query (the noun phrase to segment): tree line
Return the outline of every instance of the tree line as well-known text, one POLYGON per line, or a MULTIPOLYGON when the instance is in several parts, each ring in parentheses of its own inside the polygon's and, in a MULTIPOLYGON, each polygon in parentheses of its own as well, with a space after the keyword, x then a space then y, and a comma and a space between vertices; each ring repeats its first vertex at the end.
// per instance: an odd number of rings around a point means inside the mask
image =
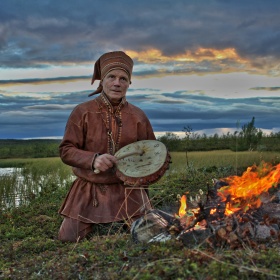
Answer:
POLYGON ((58 147, 61 141, 62 140, 46 139, 33 139, 27 140, 5 139, 0 139, 0 159, 11 158, 36 158, 55 157, 59 156, 59 152, 58 147))
POLYGON ((227 134, 220 135, 216 134, 208 136, 205 134, 199 134, 192 132, 191 126, 184 127, 183 132, 185 132, 185 137, 181 138, 177 135, 171 132, 168 132, 164 135, 158 138, 158 139, 166 145, 169 151, 176 151, 180 152, 182 151, 186 152, 191 151, 200 151, 223 150, 227 149, 234 151, 280 151, 280 132, 273 133, 273 132, 268 135, 262 132, 262 130, 255 127, 255 117, 253 117, 251 121, 243 125, 240 130, 238 130, 233 133, 228 132, 227 134))
MULTIPOLYGON (((182 138, 171 132, 167 132, 164 136, 158 137, 158 140, 164 143, 170 152, 208 151, 215 150, 222 150, 229 149, 233 151, 246 151, 250 150, 265 151, 280 151, 280 132, 274 133, 267 135, 255 127, 255 118, 253 117, 251 121, 243 125, 240 130, 233 133, 229 133, 221 135, 216 134, 208 136, 205 134, 199 134, 192 132, 192 128, 189 126, 182 128, 186 135, 182 138)), ((13 139, 0 139, 0 159, 11 158, 36 158, 55 157, 59 156, 58 146, 62 140, 45 139, 17 140, 13 139)))

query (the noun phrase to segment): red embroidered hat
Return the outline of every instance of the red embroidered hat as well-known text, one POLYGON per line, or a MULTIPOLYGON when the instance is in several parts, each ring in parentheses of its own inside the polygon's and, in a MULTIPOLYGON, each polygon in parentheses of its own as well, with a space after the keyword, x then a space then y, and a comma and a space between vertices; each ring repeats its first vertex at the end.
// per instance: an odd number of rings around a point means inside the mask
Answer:
MULTIPOLYGON (((121 51, 116 51, 112 52, 109 52, 104 54, 95 62, 93 74, 91 84, 93 84, 95 80, 102 80, 111 70, 118 69, 124 70, 128 75, 130 80, 131 80, 132 71, 133 67, 133 61, 128 55, 121 51)), ((102 88, 101 81, 97 89, 92 93, 87 96, 90 96, 102 92, 103 86, 102 88)))

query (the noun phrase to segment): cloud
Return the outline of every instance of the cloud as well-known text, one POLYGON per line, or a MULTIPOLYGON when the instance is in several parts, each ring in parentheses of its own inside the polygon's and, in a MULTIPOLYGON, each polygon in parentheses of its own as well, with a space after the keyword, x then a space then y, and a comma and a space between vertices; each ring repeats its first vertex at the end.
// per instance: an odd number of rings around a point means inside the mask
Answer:
POLYGON ((76 105, 67 105, 51 104, 46 104, 42 105, 35 105, 22 107, 25 109, 30 110, 48 110, 46 111, 53 110, 73 110, 76 105))

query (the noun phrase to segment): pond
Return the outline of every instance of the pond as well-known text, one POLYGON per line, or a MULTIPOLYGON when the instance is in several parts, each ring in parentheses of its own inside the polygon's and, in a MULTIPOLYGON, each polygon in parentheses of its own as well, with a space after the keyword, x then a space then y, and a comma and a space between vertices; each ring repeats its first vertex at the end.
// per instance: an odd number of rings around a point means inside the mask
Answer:
POLYGON ((68 183, 69 180, 73 180, 73 176, 69 173, 62 176, 58 169, 53 168, 52 170, 42 170, 31 168, 0 168, 0 209, 4 210, 13 207, 18 207, 25 204, 29 203, 33 199, 44 189, 45 190, 49 187, 54 185, 58 187, 63 186, 68 183))

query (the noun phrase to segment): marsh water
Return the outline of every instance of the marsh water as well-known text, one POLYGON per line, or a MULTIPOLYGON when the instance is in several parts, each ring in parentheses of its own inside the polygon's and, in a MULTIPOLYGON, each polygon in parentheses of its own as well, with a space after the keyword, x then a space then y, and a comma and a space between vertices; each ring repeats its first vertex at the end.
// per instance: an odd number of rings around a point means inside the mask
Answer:
POLYGON ((35 166, 20 168, 0 168, 0 210, 7 209, 13 207, 17 207, 28 203, 42 192, 47 190, 52 187, 56 187, 65 186, 69 180, 73 180, 73 176, 68 172, 69 170, 64 171, 60 167, 54 166, 51 168, 44 164, 44 168, 34 165, 35 166))
POLYGON ((31 198, 40 192, 40 187, 35 188, 32 184, 27 186, 26 181, 22 173, 22 168, 0 168, 0 183, 1 181, 0 190, 0 204, 2 209, 13 207, 17 207, 28 202, 31 198))
POLYGON ((9 175, 13 173, 13 172, 17 169, 12 167, 10 168, 0 168, 0 176, 9 175))

